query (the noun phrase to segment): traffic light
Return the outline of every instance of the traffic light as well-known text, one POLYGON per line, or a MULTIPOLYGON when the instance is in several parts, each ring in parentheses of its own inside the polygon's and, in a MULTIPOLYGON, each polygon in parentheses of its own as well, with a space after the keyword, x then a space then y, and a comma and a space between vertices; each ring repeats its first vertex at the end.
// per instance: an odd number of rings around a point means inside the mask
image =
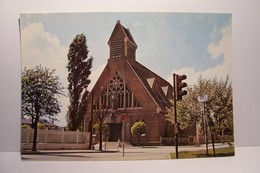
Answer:
POLYGON ((182 100, 182 96, 187 95, 187 91, 182 89, 187 86, 187 83, 183 82, 183 80, 187 79, 187 76, 185 75, 179 75, 174 73, 173 75, 174 85, 174 96, 176 101, 181 100, 182 100))

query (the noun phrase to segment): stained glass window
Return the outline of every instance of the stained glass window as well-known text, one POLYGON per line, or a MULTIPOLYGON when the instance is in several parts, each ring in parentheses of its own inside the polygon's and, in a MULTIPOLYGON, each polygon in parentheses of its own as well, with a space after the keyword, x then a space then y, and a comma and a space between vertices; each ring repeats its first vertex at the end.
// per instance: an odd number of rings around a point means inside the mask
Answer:
POLYGON ((130 89, 126 84, 125 82, 118 72, 116 71, 114 75, 111 79, 107 85, 106 89, 103 92, 100 97, 99 102, 100 105, 105 105, 109 106, 109 108, 116 110, 116 109, 125 108, 132 108, 141 107, 141 106, 130 89))

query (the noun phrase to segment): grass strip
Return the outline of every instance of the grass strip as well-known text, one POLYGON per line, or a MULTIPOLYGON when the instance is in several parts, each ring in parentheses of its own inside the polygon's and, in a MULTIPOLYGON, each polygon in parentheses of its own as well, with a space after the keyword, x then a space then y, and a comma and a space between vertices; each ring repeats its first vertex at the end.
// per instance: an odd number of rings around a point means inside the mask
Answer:
MULTIPOLYGON (((214 149, 209 149, 208 151, 208 155, 206 154, 206 150, 192 151, 183 151, 179 152, 179 159, 194 158, 200 158, 217 157, 223 157, 234 156, 235 154, 234 147, 227 147, 225 148, 216 148, 215 151, 215 155, 214 157, 213 150, 214 149)), ((169 153, 170 159, 176 159, 176 157, 175 153, 169 153)))

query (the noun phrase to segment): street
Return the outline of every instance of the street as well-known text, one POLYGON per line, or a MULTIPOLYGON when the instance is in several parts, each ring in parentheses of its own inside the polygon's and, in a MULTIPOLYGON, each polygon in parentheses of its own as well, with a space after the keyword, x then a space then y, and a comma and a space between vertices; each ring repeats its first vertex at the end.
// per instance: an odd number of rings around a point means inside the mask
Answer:
MULTIPOLYGON (((162 160, 169 159, 168 153, 175 153, 175 146, 149 146, 137 147, 125 147, 124 154, 123 158, 123 148, 113 147, 109 147, 104 150, 100 152, 97 147, 93 150, 45 150, 39 151, 34 153, 29 151, 22 153, 22 158, 25 162, 26 160, 45 161, 109 161, 132 160, 162 160)), ((205 150, 205 146, 201 145, 200 147, 194 146, 180 146, 178 151, 186 151, 205 150)), ((226 147, 228 146, 219 144, 215 147, 226 147)))

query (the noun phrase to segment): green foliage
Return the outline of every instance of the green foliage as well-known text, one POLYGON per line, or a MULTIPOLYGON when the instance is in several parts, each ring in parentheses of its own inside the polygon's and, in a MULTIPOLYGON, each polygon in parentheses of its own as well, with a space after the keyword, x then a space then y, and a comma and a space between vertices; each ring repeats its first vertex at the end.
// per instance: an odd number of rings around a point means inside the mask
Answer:
POLYGON ((142 121, 138 121, 134 123, 131 128, 131 132, 132 134, 137 136, 138 148, 140 144, 140 138, 142 134, 146 134, 147 130, 147 128, 146 124, 142 121))
POLYGON ((97 125, 94 127, 97 129, 99 129, 99 150, 102 151, 102 133, 105 126, 106 128, 106 124, 104 122, 108 115, 109 115, 108 106, 104 105, 102 105, 100 109, 99 109, 96 105, 94 110, 95 114, 95 117, 97 121, 97 125))
POLYGON ((82 125, 87 109, 87 100, 88 92, 87 88, 90 83, 89 76, 91 72, 93 57, 88 58, 88 48, 86 44, 86 38, 84 34, 80 34, 75 37, 70 45, 70 48, 67 56, 68 58, 68 63, 67 68, 69 73, 67 78, 69 83, 68 87, 70 100, 70 106, 69 104, 67 115, 68 129, 73 130, 84 130, 82 125))
POLYGON ((147 127, 145 123, 141 121, 138 121, 134 123, 131 128, 131 133, 134 135, 138 136, 138 137, 142 135, 142 134, 146 134, 147 131, 147 127))
POLYGON ((204 92, 207 96, 208 95, 209 100, 206 104, 206 111, 205 111, 207 118, 208 116, 209 125, 213 127, 213 129, 217 135, 221 135, 222 130, 225 131, 229 131, 229 135, 233 135, 233 104, 232 91, 232 87, 230 83, 229 82, 229 77, 227 76, 225 80, 218 80, 215 78, 212 80, 204 80, 200 79, 199 82, 199 88, 202 88, 203 90, 199 89, 197 94, 203 95, 204 92))
MULTIPOLYGON (((228 75, 225 80, 221 79, 222 80, 217 80, 217 78, 209 79, 204 79, 200 78, 197 84, 191 87, 187 87, 188 95, 183 98, 183 100, 177 102, 177 120, 180 125, 181 130, 186 128, 193 123, 194 125, 199 122, 203 122, 202 119, 202 109, 203 105, 198 102, 198 96, 207 95, 209 100, 205 105, 205 112, 208 119, 209 124, 215 132, 215 135, 223 135, 224 132, 229 135, 233 135, 233 112, 232 87, 230 81, 228 75)), ((166 115, 166 119, 173 124, 174 122, 174 117, 173 112, 171 108, 167 108, 168 114, 166 115)))
POLYGON ((24 129, 31 129, 30 125, 26 124, 23 124, 22 127, 24 129))
POLYGON ((38 123, 41 118, 44 119, 48 118, 52 122, 57 120, 56 116, 60 111, 60 104, 56 96, 63 94, 63 87, 59 81, 59 77, 54 75, 55 70, 50 70, 41 66, 36 66, 35 68, 29 69, 24 69, 22 73, 22 79, 21 77, 22 87, 22 117, 30 117, 32 120, 32 128, 34 128, 33 147, 32 151, 36 151, 37 127, 36 129, 38 123))
POLYGON ((57 96, 63 93, 63 87, 59 81, 59 77, 54 75, 55 70, 50 71, 50 70, 41 66, 38 66, 32 69, 24 69, 22 73, 22 116, 25 117, 25 116, 29 117, 33 120, 33 128, 38 122, 34 121, 42 117, 47 117, 51 121, 57 120, 55 116, 60 112, 60 104, 56 96, 57 96))
POLYGON ((37 125, 38 129, 45 129, 45 125, 42 123, 38 123, 37 125))
POLYGON ((100 124, 99 123, 95 123, 93 126, 93 129, 95 133, 100 133, 100 131, 104 132, 108 130, 108 125, 106 124, 102 124, 102 129, 100 129, 100 124))
MULTIPOLYGON (((199 158, 212 157, 223 157, 234 156, 235 154, 235 152, 234 147, 229 147, 225 148, 217 148, 215 152, 216 152, 216 155, 214 156, 213 151, 212 149, 209 149, 209 154, 207 155, 205 150, 193 151, 183 151, 179 152, 179 159, 192 158, 199 158)), ((176 154, 174 153, 170 153, 169 155, 171 159, 176 159, 176 154)))

